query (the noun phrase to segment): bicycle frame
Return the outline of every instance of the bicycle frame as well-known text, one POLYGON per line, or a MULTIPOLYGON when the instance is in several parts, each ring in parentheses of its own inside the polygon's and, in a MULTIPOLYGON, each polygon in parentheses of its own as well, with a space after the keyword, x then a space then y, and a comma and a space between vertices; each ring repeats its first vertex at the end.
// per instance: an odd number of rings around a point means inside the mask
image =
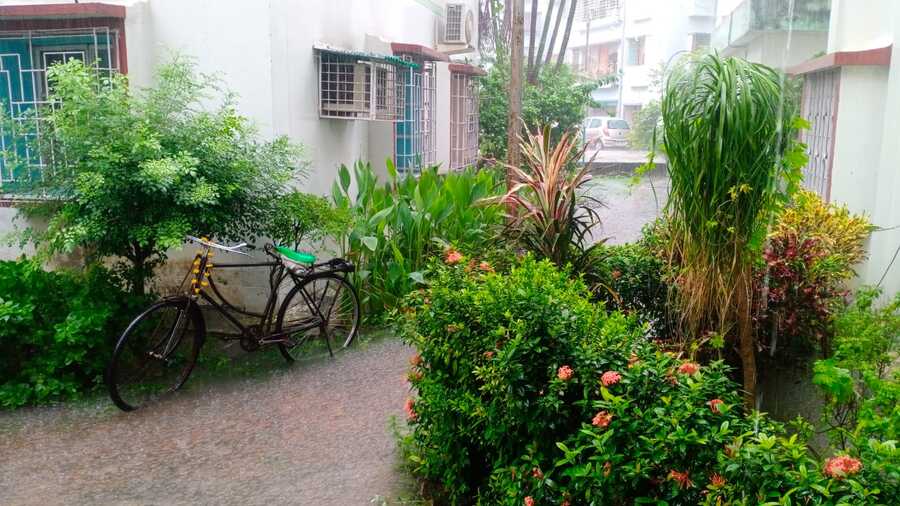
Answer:
POLYGON ((193 303, 198 304, 200 300, 222 316, 238 333, 216 332, 217 337, 225 342, 253 337, 258 345, 265 345, 289 342, 290 335, 317 327, 324 321, 316 301, 303 289, 302 295, 309 308, 318 316, 275 333, 273 328, 278 307, 278 289, 288 278, 298 285, 303 278, 278 260, 262 262, 214 264, 216 269, 226 269, 269 268, 269 294, 263 311, 258 313, 239 308, 230 302, 218 289, 209 271, 213 266, 209 261, 210 254, 208 250, 196 255, 192 269, 196 277, 192 280, 193 292, 189 295, 193 303), (258 323, 250 325, 241 322, 234 314, 244 315, 255 318, 258 323), (251 332, 254 327, 259 329, 258 335, 251 332), (211 289, 212 295, 205 289, 206 285, 211 289))

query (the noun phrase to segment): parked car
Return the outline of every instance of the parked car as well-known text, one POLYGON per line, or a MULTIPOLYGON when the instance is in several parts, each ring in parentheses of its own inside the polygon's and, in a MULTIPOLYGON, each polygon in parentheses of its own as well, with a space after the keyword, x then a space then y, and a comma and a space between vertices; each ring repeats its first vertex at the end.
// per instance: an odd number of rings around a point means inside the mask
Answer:
POLYGON ((589 146, 599 149, 604 149, 610 147, 628 147, 630 128, 628 123, 624 119, 611 117, 589 117, 585 119, 585 130, 586 140, 589 146))

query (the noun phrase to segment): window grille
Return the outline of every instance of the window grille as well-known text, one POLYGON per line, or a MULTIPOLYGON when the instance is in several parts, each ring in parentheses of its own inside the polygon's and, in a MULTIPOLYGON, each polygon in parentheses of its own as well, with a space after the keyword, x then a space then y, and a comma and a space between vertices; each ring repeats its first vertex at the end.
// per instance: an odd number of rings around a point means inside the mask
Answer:
POLYGON ((358 119, 382 121, 397 121, 403 118, 404 110, 404 91, 403 76, 404 72, 418 66, 391 56, 383 56, 368 53, 316 48, 318 57, 319 85, 319 114, 321 118, 350 119, 358 119))
POLYGON ((477 89, 475 80, 472 76, 461 73, 451 73, 451 80, 450 161, 450 170, 462 169, 476 163, 478 154, 478 116, 477 89))
POLYGON ((840 68, 817 72, 807 75, 804 82, 801 116, 807 118, 811 127, 800 131, 800 141, 807 145, 808 163, 803 169, 803 187, 816 193, 827 202, 830 198, 834 145, 834 139, 840 78, 840 68))
POLYGON ((404 74, 405 103, 403 119, 396 123, 395 138, 395 157, 397 169, 417 173, 423 168, 435 163, 436 155, 434 107, 436 98, 435 91, 435 74, 432 62, 422 61, 419 69, 410 68, 404 74))
POLYGON ((56 29, 0 32, 0 194, 15 192, 31 182, 41 178, 49 162, 37 147, 46 118, 41 112, 52 104, 47 100, 50 88, 46 69, 55 64, 77 59, 93 66, 101 76, 111 77, 120 67, 118 50, 119 32, 104 26, 79 29, 56 29))

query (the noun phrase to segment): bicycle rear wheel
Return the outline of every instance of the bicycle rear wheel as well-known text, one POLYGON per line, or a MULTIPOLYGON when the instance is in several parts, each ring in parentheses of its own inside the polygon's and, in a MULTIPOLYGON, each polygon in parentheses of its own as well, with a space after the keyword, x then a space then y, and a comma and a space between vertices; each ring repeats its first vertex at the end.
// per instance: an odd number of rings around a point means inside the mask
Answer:
POLYGON ((350 346, 358 333, 361 311, 358 297, 353 285, 343 277, 333 273, 322 273, 308 277, 290 291, 280 309, 276 325, 276 333, 289 332, 289 343, 279 343, 280 351, 289 363, 303 358, 338 352, 350 346))
POLYGON ((106 371, 105 380, 111 400, 123 411, 131 411, 180 388, 188 378, 196 362, 203 339, 203 323, 202 316, 196 306, 192 306, 189 298, 179 298, 159 302, 151 306, 136 318, 128 327, 117 342, 112 359, 106 371))

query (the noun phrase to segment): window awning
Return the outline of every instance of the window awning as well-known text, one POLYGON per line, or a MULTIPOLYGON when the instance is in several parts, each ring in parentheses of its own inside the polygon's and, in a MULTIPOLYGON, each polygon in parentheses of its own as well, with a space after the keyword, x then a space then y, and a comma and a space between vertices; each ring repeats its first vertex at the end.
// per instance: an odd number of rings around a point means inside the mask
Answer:
POLYGON ((391 47, 392 52, 396 55, 408 55, 416 57, 426 61, 438 61, 449 62, 449 56, 445 54, 426 46, 415 44, 392 42, 391 47))
POLYGON ((479 67, 473 65, 461 63, 450 63, 449 68, 450 72, 473 76, 484 76, 488 73, 483 69, 479 67))
POLYGON ((341 56, 351 58, 384 62, 399 66, 418 69, 419 65, 413 62, 408 61, 396 56, 363 51, 349 50, 338 48, 322 43, 315 43, 312 48, 318 52, 341 56))
POLYGON ((833 68, 847 66, 885 66, 890 65, 892 57, 892 45, 883 47, 857 51, 844 51, 831 53, 804 62, 787 69, 787 73, 793 75, 800 75, 827 70, 833 68))
POLYGON ((8 21, 18 19, 67 19, 90 18, 112 18, 123 19, 127 16, 125 6, 93 2, 88 3, 53 4, 17 5, 0 6, 0 20, 8 21))

